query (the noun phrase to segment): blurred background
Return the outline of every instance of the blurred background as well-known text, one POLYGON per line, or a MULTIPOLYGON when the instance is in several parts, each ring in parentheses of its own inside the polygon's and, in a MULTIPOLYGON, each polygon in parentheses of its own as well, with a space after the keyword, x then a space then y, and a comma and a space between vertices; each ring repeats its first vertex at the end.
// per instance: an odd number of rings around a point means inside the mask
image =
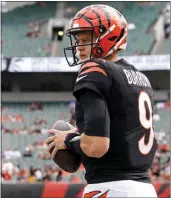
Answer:
POLYGON ((63 119, 75 125, 75 116, 74 111, 75 105, 72 91, 74 83, 79 67, 69 67, 64 57, 63 48, 70 45, 68 38, 64 35, 66 28, 77 11, 86 6, 92 4, 104 4, 112 6, 120 11, 126 17, 128 24, 128 47, 126 52, 119 53, 123 57, 144 73, 150 79, 154 92, 154 115, 153 113, 155 135, 159 143, 159 147, 150 170, 150 176, 153 182, 161 182, 165 183, 170 181, 170 155, 169 138, 171 134, 170 123, 170 13, 170 6, 169 2, 155 2, 145 1, 125 2, 109 1, 83 2, 79 1, 75 2, 5 2, 1 2, 1 20, 2 26, 1 44, 2 48, 1 55, 1 87, 2 93, 1 116, 1 134, 2 140, 1 157, 2 161, 1 168, 1 179, 3 183, 38 183, 50 181, 77 183, 85 183, 84 178, 84 169, 83 165, 75 174, 69 174, 59 169, 51 159, 47 151, 44 142, 47 136, 48 129, 50 129, 56 120, 63 119))

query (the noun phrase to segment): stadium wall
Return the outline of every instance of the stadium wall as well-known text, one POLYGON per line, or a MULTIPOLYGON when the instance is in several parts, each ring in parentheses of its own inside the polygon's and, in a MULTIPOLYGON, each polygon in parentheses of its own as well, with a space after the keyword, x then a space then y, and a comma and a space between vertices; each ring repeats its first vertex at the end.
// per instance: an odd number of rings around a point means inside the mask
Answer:
MULTIPOLYGON (((65 101, 69 101, 74 100, 74 98, 72 94, 72 92, 47 92, 49 93, 43 92, 2 92, 2 102, 28 102, 32 101, 45 102, 65 101)), ((164 101, 168 99, 168 92, 166 91, 157 91, 155 92, 154 93, 154 100, 164 101)))
MULTIPOLYGON (((2 184, 2 197, 5 198, 32 198, 77 198, 81 198, 82 194, 85 184, 74 184, 64 183, 46 182, 48 183, 36 184, 2 184)), ((165 183, 157 182, 158 183, 154 183, 155 188, 158 195, 158 198, 169 198, 170 196, 170 185, 169 183, 165 183)))
POLYGON ((30 102, 35 101, 47 102, 64 101, 68 101, 66 102, 73 100, 74 98, 72 94, 72 92, 47 92, 49 93, 41 92, 9 92, 7 93, 3 92, 2 95, 2 101, 7 102, 30 102))

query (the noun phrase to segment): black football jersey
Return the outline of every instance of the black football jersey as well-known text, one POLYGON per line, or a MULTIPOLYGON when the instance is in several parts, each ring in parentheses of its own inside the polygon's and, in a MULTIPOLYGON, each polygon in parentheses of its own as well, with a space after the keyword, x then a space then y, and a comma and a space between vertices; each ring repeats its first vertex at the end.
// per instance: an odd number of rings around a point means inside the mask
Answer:
MULTIPOLYGON (((84 63, 80 68, 73 93, 77 100, 80 93, 87 89, 94 91, 100 95, 106 102, 110 117, 110 147, 107 153, 102 158, 92 158, 82 154, 82 162, 86 170, 86 179, 88 183, 95 183, 122 180, 133 180, 144 181, 148 180, 148 170, 151 166, 156 151, 157 145, 153 130, 152 111, 152 101, 153 91, 150 83, 146 76, 123 59, 121 59, 114 63, 101 59, 96 59, 84 63)), ((76 122, 80 133, 84 132, 84 113, 78 101, 76 101, 76 122)))

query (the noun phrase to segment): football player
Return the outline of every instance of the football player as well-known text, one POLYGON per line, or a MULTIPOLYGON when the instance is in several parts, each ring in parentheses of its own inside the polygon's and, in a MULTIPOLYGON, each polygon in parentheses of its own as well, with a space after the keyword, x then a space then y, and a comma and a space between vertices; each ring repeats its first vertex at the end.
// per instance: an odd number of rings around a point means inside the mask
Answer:
POLYGON ((66 58, 70 66, 81 64, 73 93, 76 99, 76 123, 78 128, 79 134, 71 131, 64 133, 53 129, 48 132, 55 135, 47 139, 46 143, 49 143, 49 150, 53 147, 52 157, 54 157, 56 152, 60 149, 68 149, 80 154, 82 162, 86 171, 85 177, 87 184, 82 197, 158 197, 148 175, 148 171, 151 166, 156 151, 157 145, 153 130, 152 109, 152 99, 153 91, 150 83, 146 76, 125 60, 118 58, 118 52, 126 49, 127 41, 127 22, 121 13, 112 7, 105 5, 91 5, 80 10, 72 20, 71 26, 66 32, 71 41, 71 46, 64 49, 66 58), (73 62, 67 57, 70 50, 73 62))

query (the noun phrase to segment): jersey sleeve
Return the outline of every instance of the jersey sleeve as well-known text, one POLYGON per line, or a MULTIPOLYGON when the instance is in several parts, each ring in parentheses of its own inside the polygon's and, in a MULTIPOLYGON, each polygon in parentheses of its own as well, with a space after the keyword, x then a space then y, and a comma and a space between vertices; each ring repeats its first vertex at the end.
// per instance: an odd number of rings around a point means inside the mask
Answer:
POLYGON ((109 75, 105 67, 101 62, 90 61, 83 64, 80 69, 76 80, 74 89, 73 94, 78 100, 79 95, 86 90, 94 91, 95 92, 104 98, 108 97, 110 86, 109 75))

